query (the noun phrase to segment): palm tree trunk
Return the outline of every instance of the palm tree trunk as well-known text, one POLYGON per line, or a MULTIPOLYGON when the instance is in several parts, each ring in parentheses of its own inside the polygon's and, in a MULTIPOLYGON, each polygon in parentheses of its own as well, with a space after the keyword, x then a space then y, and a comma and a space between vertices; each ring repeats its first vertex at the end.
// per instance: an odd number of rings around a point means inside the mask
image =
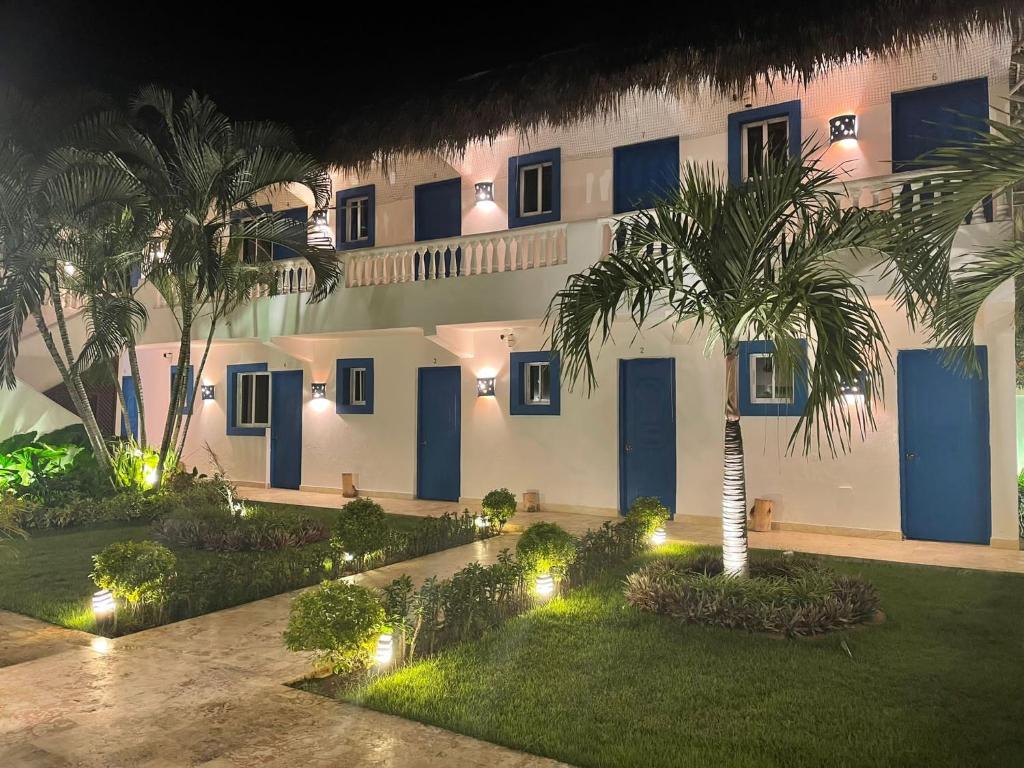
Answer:
POLYGON ((191 342, 191 328, 192 324, 191 303, 187 300, 183 300, 181 309, 182 315, 181 329, 182 328, 177 367, 179 375, 174 378, 175 385, 170 395, 162 439, 159 452, 158 471, 158 482, 163 482, 163 472, 172 444, 172 440, 178 419, 180 419, 180 406, 184 399, 183 395, 187 382, 187 371, 191 342))
POLYGON ((128 345, 128 357, 135 390, 139 429, 139 444, 144 449, 148 446, 148 442, 146 429, 145 410, 143 393, 143 389, 134 338, 128 345))
POLYGON ((118 376, 117 363, 110 363, 110 372, 112 377, 117 398, 121 409, 121 413, 127 415, 128 411, 124 395, 124 391, 118 376))
POLYGON ((183 455, 191 421, 194 414, 197 390, 201 389, 203 374, 213 339, 216 327, 216 320, 211 318, 211 325, 206 342, 202 357, 194 378, 194 384, 188 409, 188 413, 185 418, 180 441, 179 443, 176 436, 174 443, 179 446, 177 449, 179 457, 183 455))
POLYGON ((726 393, 724 467, 722 509, 723 543, 723 564, 725 573, 732 576, 745 577, 749 575, 744 457, 739 408, 739 352, 734 348, 726 353, 726 393))

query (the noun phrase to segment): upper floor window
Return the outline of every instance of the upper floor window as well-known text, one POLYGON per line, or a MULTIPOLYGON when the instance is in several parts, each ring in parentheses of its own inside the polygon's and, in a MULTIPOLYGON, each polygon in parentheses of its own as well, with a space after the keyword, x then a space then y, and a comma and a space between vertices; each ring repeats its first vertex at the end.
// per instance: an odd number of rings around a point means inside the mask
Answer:
POLYGON ((266 372, 247 372, 238 374, 236 397, 237 408, 236 419, 236 425, 240 427, 268 427, 270 422, 270 374, 266 372))
POLYGON ((892 148, 893 171, 898 172, 920 168, 919 158, 940 148, 954 145, 970 138, 978 132, 988 132, 989 92, 987 78, 979 78, 891 94, 892 148))
POLYGON ((508 183, 509 187, 509 228, 559 221, 560 217, 560 149, 556 148, 510 158, 508 183))
POLYGON ((336 196, 337 230, 336 246, 338 250, 354 249, 373 246, 375 242, 375 188, 373 184, 362 187, 339 191, 336 196))
POLYGON ((776 164, 785 161, 787 157, 789 136, 789 120, 788 115, 776 118, 744 124, 742 128, 743 135, 742 146, 743 155, 742 159, 743 179, 745 180, 757 174, 765 165, 766 159, 776 164))

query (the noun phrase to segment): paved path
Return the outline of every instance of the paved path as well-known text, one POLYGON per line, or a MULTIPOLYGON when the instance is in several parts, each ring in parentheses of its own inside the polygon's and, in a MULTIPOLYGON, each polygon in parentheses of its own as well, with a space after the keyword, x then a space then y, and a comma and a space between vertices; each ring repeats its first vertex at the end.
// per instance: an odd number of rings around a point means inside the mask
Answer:
POLYGON ((64 628, 16 613, 0 610, 0 668, 51 655, 76 648, 90 645, 94 636, 88 633, 64 628))
MULTIPOLYGON (((532 768, 556 763, 432 727, 348 705, 286 687, 309 671, 308 658, 285 651, 281 638, 294 592, 109 641, 97 637, 89 647, 79 647, 0 669, 0 765, 4 768, 77 766, 103 768, 314 766, 425 768, 460 766, 471 768, 532 768)), ((405 572, 418 581, 432 575, 447 576, 474 560, 491 563, 501 549, 514 543, 514 537, 504 536, 396 564, 354 577, 357 582, 378 586, 405 572)))

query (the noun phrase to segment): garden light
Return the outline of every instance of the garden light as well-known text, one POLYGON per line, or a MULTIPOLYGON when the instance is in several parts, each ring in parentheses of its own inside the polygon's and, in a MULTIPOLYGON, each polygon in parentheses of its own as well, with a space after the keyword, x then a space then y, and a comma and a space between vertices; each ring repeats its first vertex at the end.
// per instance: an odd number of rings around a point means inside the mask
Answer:
POLYGON ((94 593, 92 600, 92 610, 96 619, 103 619, 112 616, 117 608, 113 596, 109 590, 104 589, 94 593))
POLYGON ((666 541, 667 535, 664 527, 660 526, 655 529, 650 538, 652 545, 657 546, 663 545, 666 541))
POLYGON ((489 523, 489 519, 481 514, 482 515, 477 515, 474 521, 477 528, 484 528, 488 527, 489 523))
POLYGON ((393 655, 393 635, 389 632, 384 632, 379 637, 377 641, 374 658, 378 666, 387 666, 392 661, 393 655))
POLYGON ((346 562, 350 562, 354 560, 354 555, 351 553, 347 552, 343 552, 342 557, 342 559, 346 562))
POLYGON ((538 575, 535 584, 535 590, 538 596, 543 597, 548 597, 554 593, 554 580, 550 572, 545 572, 538 575))
POLYGON ((143 472, 143 483, 146 488, 151 488, 155 486, 159 478, 159 473, 157 467, 146 467, 143 472))

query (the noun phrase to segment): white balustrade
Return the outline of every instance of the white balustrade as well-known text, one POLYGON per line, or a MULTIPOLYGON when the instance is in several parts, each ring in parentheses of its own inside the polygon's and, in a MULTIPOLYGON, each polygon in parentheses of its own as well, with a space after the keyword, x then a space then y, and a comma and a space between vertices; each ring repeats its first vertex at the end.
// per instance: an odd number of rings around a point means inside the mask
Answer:
POLYGON ((357 287, 450 279, 503 272, 519 271, 559 265, 567 263, 566 224, 556 224, 478 235, 461 236, 421 243, 383 247, 349 252, 346 259, 346 283, 348 287, 357 287))

